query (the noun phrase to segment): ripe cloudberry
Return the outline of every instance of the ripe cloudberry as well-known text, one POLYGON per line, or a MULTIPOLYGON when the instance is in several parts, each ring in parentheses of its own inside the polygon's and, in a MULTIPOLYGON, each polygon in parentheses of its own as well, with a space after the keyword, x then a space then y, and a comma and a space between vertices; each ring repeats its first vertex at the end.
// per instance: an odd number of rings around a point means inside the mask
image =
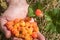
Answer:
POLYGON ((41 17, 43 17, 43 12, 39 9, 38 8, 35 12, 36 16, 41 17))

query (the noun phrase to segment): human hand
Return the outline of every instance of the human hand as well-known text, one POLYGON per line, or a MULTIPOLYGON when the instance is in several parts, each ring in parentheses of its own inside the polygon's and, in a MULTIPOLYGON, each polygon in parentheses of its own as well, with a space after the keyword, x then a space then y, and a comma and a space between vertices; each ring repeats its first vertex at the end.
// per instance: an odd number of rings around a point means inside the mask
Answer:
MULTIPOLYGON (((28 12, 28 5, 25 0, 24 0, 25 1, 25 3, 23 3, 23 1, 21 0, 21 2, 18 1, 11 2, 9 3, 10 5, 9 5, 8 9, 4 12, 4 14, 1 16, 1 20, 0 21, 1 21, 1 27, 0 27, 2 31, 3 31, 6 37, 6 38, 10 38, 11 37, 11 32, 6 28, 6 26, 4 25, 7 21, 16 19, 16 18, 25 18, 27 16, 27 12, 28 12), (24 4, 22 5, 22 4, 24 4), (17 2, 17 3, 16 2, 17 2), (10 3, 11 3, 11 4, 10 3)), ((13 39, 12 40, 23 40, 24 39, 16 38, 16 37, 13 37, 13 39)), ((40 35, 39 38, 40 38, 40 35)), ((35 39, 34 40, 35 40, 35 39)), ((40 40, 40 39, 39 39, 40 40)))
MULTIPOLYGON (((38 35, 38 39, 33 39, 36 40, 45 40, 44 36, 39 32, 37 33, 38 35)), ((24 39, 13 37, 13 39, 11 40, 21 40, 19 39, 23 40, 24 39)), ((30 22, 34 22, 34 21, 33 17, 30 22)), ((12 35, 10 34, 9 32, 8 37, 12 35)), ((8 33, 7 31, 6 35, 8 33)), ((4 29, 6 30, 5 27, 4 29)))
POLYGON ((1 25, 0 29, 2 30, 6 37, 6 38, 10 38, 11 37, 11 33, 6 27, 4 24, 8 21, 13 20, 17 18, 25 18, 27 16, 28 10, 28 5, 26 1, 26 0, 21 1, 23 0, 7 0, 10 1, 9 6, 2 16, 0 17, 1 25))

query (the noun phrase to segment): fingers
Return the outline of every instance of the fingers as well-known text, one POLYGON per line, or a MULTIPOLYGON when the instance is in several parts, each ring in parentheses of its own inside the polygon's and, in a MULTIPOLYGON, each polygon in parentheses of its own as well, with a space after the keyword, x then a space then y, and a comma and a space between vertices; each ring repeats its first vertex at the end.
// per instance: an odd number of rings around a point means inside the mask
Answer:
POLYGON ((22 40, 24 39, 20 38, 15 37, 11 40, 22 40))
POLYGON ((11 36, 11 32, 7 30, 5 34, 6 38, 10 38, 11 36))
POLYGON ((36 33, 38 34, 38 39, 41 40, 45 40, 45 38, 40 32, 36 33))
POLYGON ((8 30, 7 29, 5 26, 3 27, 2 28, 2 32, 5 34, 6 38, 10 38, 11 36, 11 32, 8 30))
POLYGON ((10 38, 11 36, 11 32, 8 30, 7 30, 6 26, 3 25, 7 22, 4 18, 1 18, 1 28, 0 26, 1 31, 5 34, 6 38, 10 38))

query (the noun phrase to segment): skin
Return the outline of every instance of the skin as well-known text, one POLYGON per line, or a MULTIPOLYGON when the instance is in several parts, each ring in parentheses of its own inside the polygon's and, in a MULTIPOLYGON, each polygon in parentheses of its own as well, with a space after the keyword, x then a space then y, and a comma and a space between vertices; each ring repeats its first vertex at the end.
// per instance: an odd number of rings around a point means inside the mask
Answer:
MULTIPOLYGON (((1 27, 0 28, 2 32, 3 30, 4 35, 5 33, 6 38, 10 38, 11 36, 11 32, 6 28, 7 27, 3 25, 7 22, 7 21, 16 19, 17 18, 23 18, 23 19, 27 16, 28 10, 29 5, 27 4, 26 0, 21 1, 23 0, 7 0, 7 1, 9 4, 9 6, 2 16, 0 18, 1 23, 1 27)), ((33 39, 36 40, 45 40, 45 38, 40 32, 36 33, 38 34, 38 39, 33 39)), ((11 40, 22 40, 24 39, 13 37, 13 39, 11 40)), ((35 21, 33 20, 32 18, 31 22, 35 21)))

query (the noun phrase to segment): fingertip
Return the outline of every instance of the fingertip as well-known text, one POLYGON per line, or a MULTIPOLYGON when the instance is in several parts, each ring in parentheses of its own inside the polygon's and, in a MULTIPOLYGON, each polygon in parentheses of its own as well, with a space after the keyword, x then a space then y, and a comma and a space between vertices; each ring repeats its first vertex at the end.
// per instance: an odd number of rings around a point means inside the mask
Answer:
POLYGON ((11 32, 10 31, 6 31, 5 36, 7 37, 5 38, 10 38, 11 36, 11 32))
POLYGON ((38 39, 41 40, 45 40, 45 38, 39 31, 38 33, 38 39))

